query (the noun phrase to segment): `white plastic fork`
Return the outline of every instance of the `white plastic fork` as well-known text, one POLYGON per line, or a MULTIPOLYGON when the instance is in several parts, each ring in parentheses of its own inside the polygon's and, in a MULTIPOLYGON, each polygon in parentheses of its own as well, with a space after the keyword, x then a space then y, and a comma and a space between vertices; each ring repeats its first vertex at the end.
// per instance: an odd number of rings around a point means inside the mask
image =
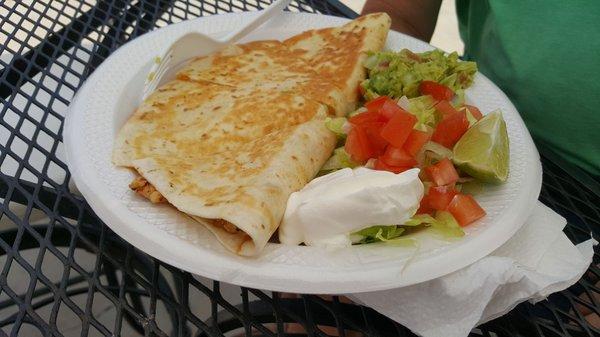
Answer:
POLYGON ((162 56, 156 58, 148 75, 145 82, 142 95, 142 100, 145 100, 165 79, 169 78, 186 63, 185 61, 197 56, 206 55, 220 50, 227 46, 236 42, 254 30, 287 7, 292 0, 275 0, 272 4, 260 12, 248 23, 237 30, 230 33, 222 39, 216 39, 201 33, 195 32, 189 33, 181 37, 172 44, 162 56))

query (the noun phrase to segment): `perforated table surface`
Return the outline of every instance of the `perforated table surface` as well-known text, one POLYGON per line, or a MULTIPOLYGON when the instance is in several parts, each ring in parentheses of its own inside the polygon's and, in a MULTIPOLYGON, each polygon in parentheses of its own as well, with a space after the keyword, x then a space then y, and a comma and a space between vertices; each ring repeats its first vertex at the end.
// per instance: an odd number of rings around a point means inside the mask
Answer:
MULTIPOLYGON (((124 43, 152 29, 195 17, 235 11, 249 11, 265 7, 270 1, 244 0, 177 1, 173 0, 70 0, 18 1, 0 0, 0 262, 0 335, 23 336, 392 336, 414 336, 407 329, 370 309, 349 303, 340 298, 282 294, 237 287, 197 277, 165 264, 135 249, 105 226, 82 197, 73 193, 68 169, 64 161, 62 131, 67 106, 80 85, 106 57, 124 43)), ((473 330, 471 336, 600 336, 600 330, 600 255, 597 247, 594 262, 578 284, 535 305, 523 303, 508 314, 473 330)), ((600 189, 598 181, 543 150, 544 179, 541 200, 569 220, 566 234, 576 243, 588 239, 591 231, 597 237, 600 230, 600 189)), ((288 10, 352 17, 357 15, 338 1, 297 0, 288 10)))

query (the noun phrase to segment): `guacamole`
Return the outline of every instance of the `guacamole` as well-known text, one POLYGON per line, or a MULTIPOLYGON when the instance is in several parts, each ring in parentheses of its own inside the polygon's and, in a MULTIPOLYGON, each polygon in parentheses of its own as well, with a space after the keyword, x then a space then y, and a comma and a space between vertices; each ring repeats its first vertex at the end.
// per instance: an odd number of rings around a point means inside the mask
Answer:
POLYGON ((381 95, 385 95, 395 98, 405 96, 412 98, 420 95, 418 89, 421 80, 430 80, 443 84, 450 88, 456 93, 469 86, 472 82, 477 69, 476 62, 460 61, 456 52, 446 54, 440 50, 435 50, 422 53, 414 53, 406 49, 397 52, 387 51, 370 54, 364 65, 368 70, 368 79, 360 83, 367 101, 381 95))

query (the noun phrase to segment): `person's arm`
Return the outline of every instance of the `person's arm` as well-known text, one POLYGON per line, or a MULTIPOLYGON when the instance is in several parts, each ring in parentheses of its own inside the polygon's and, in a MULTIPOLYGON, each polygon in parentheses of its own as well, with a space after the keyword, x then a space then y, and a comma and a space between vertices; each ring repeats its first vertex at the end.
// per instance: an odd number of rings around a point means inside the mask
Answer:
POLYGON ((392 19, 392 29, 415 37, 428 42, 430 40, 434 30, 441 3, 441 0, 367 0, 362 12, 364 14, 379 12, 385 12, 389 14, 392 19))

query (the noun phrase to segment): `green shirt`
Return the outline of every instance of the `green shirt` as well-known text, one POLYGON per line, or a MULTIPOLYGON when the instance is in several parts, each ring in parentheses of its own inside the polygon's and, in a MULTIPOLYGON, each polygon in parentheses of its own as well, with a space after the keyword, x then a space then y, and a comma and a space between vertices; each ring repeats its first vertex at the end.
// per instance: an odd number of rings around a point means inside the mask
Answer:
POLYGON ((517 108, 535 140, 551 148, 565 159, 583 168, 593 175, 600 176, 600 0, 581 1, 547 0, 543 1, 493 0, 456 0, 461 36, 465 44, 465 58, 477 61, 479 70, 497 84, 509 97, 517 108))

